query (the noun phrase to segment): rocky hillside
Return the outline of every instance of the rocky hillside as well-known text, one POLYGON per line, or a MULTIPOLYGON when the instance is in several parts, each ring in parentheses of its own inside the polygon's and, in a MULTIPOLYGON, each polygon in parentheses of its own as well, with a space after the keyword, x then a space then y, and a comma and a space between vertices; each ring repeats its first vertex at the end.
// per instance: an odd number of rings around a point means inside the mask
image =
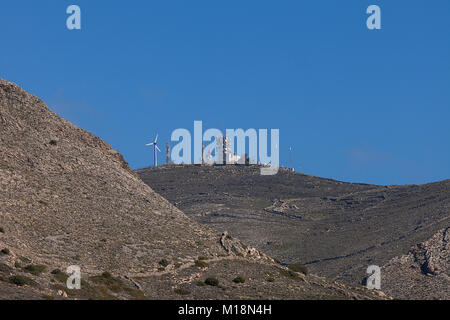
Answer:
POLYGON ((317 274, 356 284, 361 282, 369 265, 383 266, 392 258, 407 253, 412 245, 425 241, 439 230, 450 225, 450 180, 424 185, 396 186, 382 186, 346 183, 283 170, 274 176, 260 176, 258 167, 232 166, 167 166, 137 170, 138 174, 145 182, 193 219, 221 231, 226 231, 286 264, 302 263, 317 274))
POLYGON ((288 270, 269 257, 228 235, 219 233, 208 227, 196 223, 146 185, 128 166, 121 155, 100 139, 62 119, 50 111, 42 101, 10 82, 0 79, 0 299, 58 299, 75 298, 79 299, 214 298, 381 298, 379 294, 337 283, 333 281, 288 270), (64 285, 67 276, 64 272, 69 265, 79 265, 82 271, 82 290, 68 290, 64 285))
POLYGON ((394 258, 385 265, 382 270, 382 289, 399 299, 435 299, 450 300, 450 227, 437 232, 431 239, 412 247, 408 254, 394 258))

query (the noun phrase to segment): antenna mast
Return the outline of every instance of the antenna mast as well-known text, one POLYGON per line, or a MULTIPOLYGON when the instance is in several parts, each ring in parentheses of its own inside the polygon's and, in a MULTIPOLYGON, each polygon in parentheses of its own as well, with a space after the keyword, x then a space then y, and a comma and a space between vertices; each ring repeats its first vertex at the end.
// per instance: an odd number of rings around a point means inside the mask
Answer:
POLYGON ((290 170, 293 171, 294 171, 293 166, 292 152, 293 148, 291 146, 289 147, 290 157, 289 155, 290 159, 290 170))

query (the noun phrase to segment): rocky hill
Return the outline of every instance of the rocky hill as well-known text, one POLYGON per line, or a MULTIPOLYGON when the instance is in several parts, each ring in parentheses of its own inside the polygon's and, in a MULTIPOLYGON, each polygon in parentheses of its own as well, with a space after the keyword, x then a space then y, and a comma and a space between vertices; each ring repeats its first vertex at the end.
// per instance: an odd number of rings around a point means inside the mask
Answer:
POLYGON ((450 227, 439 231, 432 238, 420 244, 413 246, 407 254, 392 259, 382 269, 382 289, 399 299, 435 299, 450 300, 450 227))
POLYGON ((231 236, 195 222, 144 183, 129 167, 120 154, 100 139, 62 119, 50 111, 41 100, 8 81, 0 80, 0 299, 130 299, 257 298, 317 299, 322 298, 383 298, 378 293, 290 270, 280 265, 271 258, 231 236), (66 268, 71 265, 79 265, 82 271, 82 290, 68 290, 65 286, 66 268))
POLYGON ((261 176, 257 166, 166 166, 157 168, 145 168, 136 172, 149 185, 193 219, 221 231, 226 231, 286 264, 302 263, 315 273, 354 284, 361 283, 369 265, 383 266, 392 258, 407 253, 412 245, 425 241, 439 230, 450 225, 450 180, 424 185, 394 186, 383 186, 347 183, 281 170, 274 176, 261 176))

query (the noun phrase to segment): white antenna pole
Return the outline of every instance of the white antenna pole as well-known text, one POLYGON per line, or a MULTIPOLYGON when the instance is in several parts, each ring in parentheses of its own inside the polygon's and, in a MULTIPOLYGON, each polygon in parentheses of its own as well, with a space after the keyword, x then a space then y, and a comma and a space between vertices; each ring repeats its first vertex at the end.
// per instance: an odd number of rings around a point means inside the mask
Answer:
POLYGON ((294 171, 293 166, 292 151, 293 149, 290 145, 289 149, 290 153, 290 170, 293 171, 294 171))

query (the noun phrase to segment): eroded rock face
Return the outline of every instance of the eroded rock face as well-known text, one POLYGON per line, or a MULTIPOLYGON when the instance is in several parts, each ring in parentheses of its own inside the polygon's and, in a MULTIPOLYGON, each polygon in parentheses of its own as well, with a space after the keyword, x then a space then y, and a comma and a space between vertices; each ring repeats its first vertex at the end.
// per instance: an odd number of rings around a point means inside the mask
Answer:
POLYGON ((237 239, 232 237, 228 232, 224 232, 221 237, 220 243, 225 250, 228 254, 233 255, 240 257, 246 257, 256 259, 261 259, 265 260, 269 262, 275 262, 274 258, 271 258, 255 248, 249 246, 237 239))
POLYGON ((408 254, 394 258, 388 264, 383 267, 382 276, 382 289, 396 298, 411 299, 450 299, 450 227, 441 230, 428 240, 412 247, 408 254))
POLYGON ((412 248, 411 253, 414 257, 416 261, 420 264, 422 272, 426 274, 436 275, 441 274, 445 274, 449 275, 450 261, 450 227, 441 231, 435 235, 429 240, 412 248))

